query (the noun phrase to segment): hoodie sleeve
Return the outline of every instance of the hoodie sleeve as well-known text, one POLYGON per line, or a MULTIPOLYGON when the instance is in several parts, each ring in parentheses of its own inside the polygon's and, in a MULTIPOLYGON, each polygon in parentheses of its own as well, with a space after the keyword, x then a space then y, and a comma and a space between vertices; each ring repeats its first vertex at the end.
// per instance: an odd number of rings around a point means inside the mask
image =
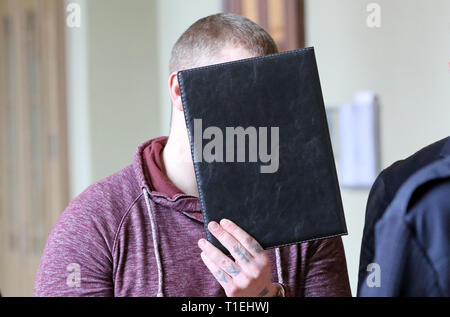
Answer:
POLYGON ((111 241, 112 233, 106 221, 102 215, 105 208, 101 201, 94 199, 99 186, 92 188, 73 201, 64 212, 53 229, 48 239, 42 256, 35 283, 34 296, 44 297, 48 296, 53 297, 68 296, 72 297, 85 296, 113 296, 111 241))
POLYGON ((331 239, 320 240, 312 243, 306 252, 304 261, 306 262, 304 276, 304 295, 307 297, 347 297, 351 295, 345 255, 341 237, 329 238, 331 239))

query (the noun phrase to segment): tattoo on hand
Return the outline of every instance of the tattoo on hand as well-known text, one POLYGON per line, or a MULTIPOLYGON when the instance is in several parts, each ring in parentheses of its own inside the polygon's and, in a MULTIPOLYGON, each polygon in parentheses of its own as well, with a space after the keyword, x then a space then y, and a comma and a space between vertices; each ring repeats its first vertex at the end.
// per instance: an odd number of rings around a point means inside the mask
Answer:
POLYGON ((264 251, 264 250, 257 241, 250 237, 249 236, 246 240, 246 242, 252 250, 256 252, 258 254, 264 251))
POLYGON ((240 259, 246 262, 250 262, 249 257, 248 251, 247 251, 244 249, 239 245, 238 245, 234 248, 234 252, 242 258, 240 259))
POLYGON ((258 295, 258 296, 262 297, 268 294, 269 290, 266 288, 264 288, 258 295))
POLYGON ((236 268, 233 264, 231 264, 225 269, 227 273, 231 275, 236 276, 240 273, 240 270, 236 268))
POLYGON ((258 254, 264 251, 264 249, 258 244, 260 243, 254 242, 250 245, 250 248, 258 254))
POLYGON ((218 281, 223 281, 221 282, 227 283, 227 279, 224 273, 220 270, 217 271, 217 276, 216 276, 218 281))

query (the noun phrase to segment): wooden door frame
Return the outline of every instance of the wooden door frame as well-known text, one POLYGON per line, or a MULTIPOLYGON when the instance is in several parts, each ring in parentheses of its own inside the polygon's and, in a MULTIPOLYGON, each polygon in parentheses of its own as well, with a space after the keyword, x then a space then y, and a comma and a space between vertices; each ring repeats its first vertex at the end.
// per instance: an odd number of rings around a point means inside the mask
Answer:
MULTIPOLYGON (((304 0, 278 0, 281 1, 285 1, 285 15, 287 19, 284 32, 289 35, 286 42, 282 43, 276 43, 280 46, 280 50, 289 50, 291 49, 305 47, 305 15, 304 0)), ((268 0, 257 0, 258 4, 258 12, 261 19, 258 23, 267 30, 269 29, 268 12, 268 0)), ((224 12, 231 12, 242 15, 242 0, 222 0, 222 7, 224 12)))
MULTIPOLYGON (((7 112, 9 107, 13 107, 18 114, 14 124, 16 135, 13 142, 17 143, 17 161, 12 164, 15 168, 13 177, 18 180, 16 188, 12 190, 17 193, 17 208, 13 210, 10 202, 15 198, 7 197, 8 177, 1 177, 0 192, 0 245, 2 252, 0 263, 0 288, 4 296, 28 296, 32 294, 35 276, 45 242, 50 231, 68 202, 69 196, 68 183, 67 114, 65 65, 65 13, 64 0, 0 0, 0 124, 6 129, 7 112), (2 48, 4 41, 4 21, 7 17, 12 25, 11 32, 13 54, 12 71, 15 75, 11 92, 6 91, 8 78, 5 52, 2 48), (41 159, 32 164, 31 135, 31 100, 37 102, 40 115, 39 136, 39 149, 41 159), (37 59, 36 66, 38 91, 32 95, 30 89, 30 59, 28 50, 31 36, 35 55, 31 55, 37 59), (39 199, 42 203, 39 214, 31 199, 34 186, 39 186, 39 199), (42 175, 41 180, 32 185, 33 168, 42 175), (32 33, 28 33, 27 26, 30 11, 33 15, 32 33), (12 212, 16 212, 19 217, 11 229, 9 225, 12 212), (19 241, 17 246, 11 242, 10 232, 19 241), (10 104, 6 99, 7 94, 12 94, 10 104), (40 220, 40 226, 36 226, 35 220, 40 220)), ((10 159, 6 156, 9 132, 0 137, 1 152, 0 155, 0 168, 2 174, 7 172, 10 159)))

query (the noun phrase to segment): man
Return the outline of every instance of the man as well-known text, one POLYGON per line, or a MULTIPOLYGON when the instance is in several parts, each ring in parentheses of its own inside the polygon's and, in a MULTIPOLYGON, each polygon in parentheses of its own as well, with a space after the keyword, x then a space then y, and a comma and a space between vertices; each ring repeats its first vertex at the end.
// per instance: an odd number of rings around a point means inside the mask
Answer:
MULTIPOLYGON (((393 258, 394 254, 388 255, 380 250, 377 255, 376 248, 381 248, 382 242, 386 237, 381 233, 389 231, 389 245, 393 245, 393 235, 397 232, 405 232, 401 239, 404 243, 411 234, 413 241, 417 242, 422 240, 427 236, 425 224, 434 224, 434 227, 429 227, 431 231, 439 229, 435 219, 441 219, 445 214, 445 208, 441 208, 447 203, 443 194, 448 186, 445 182, 433 181, 439 171, 445 170, 445 159, 450 157, 450 136, 428 146, 406 159, 395 163, 381 173, 372 187, 367 204, 366 217, 361 250, 358 286, 358 295, 369 295, 386 294, 389 285, 385 284, 383 289, 376 293, 378 287, 374 287, 370 292, 367 288, 367 279, 371 274, 367 270, 369 263, 375 263, 384 262, 383 258, 393 258), (408 224, 408 228, 395 227, 395 218, 404 223, 408 224), (399 190, 403 185, 410 192, 401 194, 399 190), (400 205, 402 201, 407 207, 400 208, 394 203, 396 199, 400 205), (426 183, 420 173, 430 176, 426 183), (376 228, 379 228, 379 235, 376 237, 376 228), (406 204, 405 200, 412 201, 406 204)), ((417 282, 425 278, 425 270, 418 271, 419 263, 424 257, 423 253, 420 260, 401 252, 397 246, 396 254, 401 255, 405 261, 409 256, 409 260, 416 263, 415 274, 423 277, 421 279, 410 277, 417 282)), ((400 291, 400 284, 407 284, 399 282, 397 292, 390 295, 406 295, 415 290, 413 286, 400 291)), ((392 263, 381 268, 381 279, 388 283, 393 281, 394 277, 390 278, 384 273, 392 263)), ((422 248, 433 247, 430 240, 423 242, 422 248)), ((403 275, 399 273, 394 279, 401 279, 403 275)), ((434 238, 434 248, 439 242, 434 238)), ((411 247, 408 251, 412 253, 415 249, 411 247)), ((426 296, 425 292, 418 296, 426 296)), ((445 226, 449 222, 442 222, 445 226)), ((450 197, 450 193, 447 192, 447 197, 450 197)))
POLYGON ((242 17, 231 14, 218 14, 198 20, 180 37, 173 48, 170 63, 169 91, 172 102, 172 115, 170 136, 157 138, 143 143, 136 151, 133 164, 121 171, 93 185, 70 203, 50 235, 39 267, 34 294, 38 296, 280 296, 350 296, 345 257, 341 239, 336 238, 266 251, 251 237, 234 223, 225 219, 218 223, 209 223, 208 228, 231 253, 234 260, 226 256, 206 240, 190 149, 176 74, 179 70, 274 53, 278 50, 273 40, 261 27, 242 17))

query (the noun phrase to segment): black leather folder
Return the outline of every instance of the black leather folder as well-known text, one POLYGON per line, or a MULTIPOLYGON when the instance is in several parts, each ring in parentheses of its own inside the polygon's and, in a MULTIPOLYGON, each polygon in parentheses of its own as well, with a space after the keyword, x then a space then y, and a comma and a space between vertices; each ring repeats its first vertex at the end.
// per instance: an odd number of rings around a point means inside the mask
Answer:
POLYGON ((232 220, 250 234, 266 249, 347 234, 346 226, 331 144, 315 55, 313 47, 276 54, 180 71, 178 78, 191 148, 202 211, 208 240, 224 251, 222 245, 211 235, 206 226, 211 221, 219 221, 224 218, 232 220), (278 165, 276 151, 278 145, 278 165))

